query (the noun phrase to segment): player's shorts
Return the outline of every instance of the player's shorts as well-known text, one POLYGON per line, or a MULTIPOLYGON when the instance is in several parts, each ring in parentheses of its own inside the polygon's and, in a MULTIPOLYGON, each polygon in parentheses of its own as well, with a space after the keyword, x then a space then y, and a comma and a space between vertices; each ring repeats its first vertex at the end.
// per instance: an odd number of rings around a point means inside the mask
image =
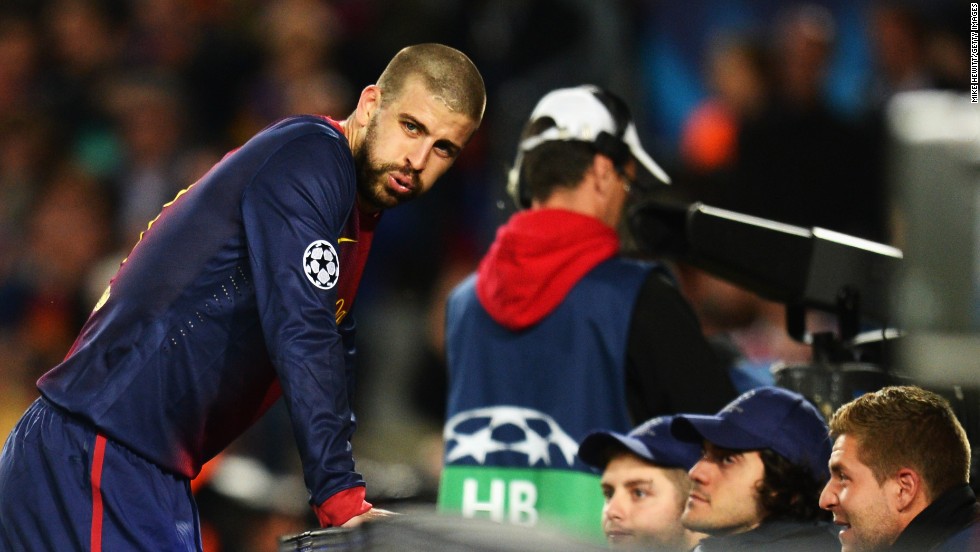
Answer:
POLYGON ((201 551, 202 547, 198 514, 188 479, 164 471, 96 431, 93 427, 64 413, 43 399, 38 399, 28 409, 10 434, 0 456, 0 551, 154 551, 201 551))

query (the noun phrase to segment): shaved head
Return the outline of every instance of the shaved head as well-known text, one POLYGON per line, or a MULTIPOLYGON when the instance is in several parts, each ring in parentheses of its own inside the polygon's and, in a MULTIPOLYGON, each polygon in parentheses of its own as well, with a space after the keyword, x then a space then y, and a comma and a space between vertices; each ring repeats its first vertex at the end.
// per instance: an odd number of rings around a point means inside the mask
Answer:
POLYGON ((451 110, 465 115, 478 123, 482 120, 486 102, 485 86, 481 75, 470 59, 460 51, 444 45, 432 43, 425 43, 404 48, 396 54, 378 79, 377 86, 382 90, 382 106, 398 98, 408 80, 415 78, 420 79, 424 86, 451 110))

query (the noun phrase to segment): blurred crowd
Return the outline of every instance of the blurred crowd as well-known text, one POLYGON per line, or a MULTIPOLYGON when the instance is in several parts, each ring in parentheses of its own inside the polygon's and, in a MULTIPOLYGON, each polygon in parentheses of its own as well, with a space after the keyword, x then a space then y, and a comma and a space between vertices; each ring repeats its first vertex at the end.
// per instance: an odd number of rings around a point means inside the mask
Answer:
MULTIPOLYGON (((473 267, 512 206, 503 193, 503 177, 520 127, 540 93, 557 86, 594 82, 614 90, 640 109, 638 130, 676 182, 665 198, 706 203, 803 226, 820 226, 884 242, 892 241, 881 109, 899 91, 929 88, 965 90, 969 79, 965 8, 946 2, 748 2, 703 0, 678 6, 652 0, 153 0, 1 0, 0 11, 0 432, 4 436, 37 393, 33 382, 67 353, 77 332, 116 268, 162 206, 260 128, 290 113, 321 113, 343 120, 352 110, 358 93, 402 45, 441 41, 469 53, 485 77, 489 100, 484 126, 443 183, 416 203, 385 214, 358 301, 361 352, 359 464, 377 497, 431 499, 438 470, 445 383, 441 345, 443 300, 449 289, 473 267), (834 70, 850 66, 854 95, 834 98, 834 70), (698 27, 689 43, 666 43, 661 29, 698 27), (695 68, 695 88, 680 86, 678 76, 695 68)), ((709 334, 729 334, 743 361, 764 368, 775 361, 807 362, 810 350, 786 336, 783 308, 691 267, 677 266, 681 282, 709 334)), ((298 466, 275 409, 240 447, 274 473, 288 474, 298 466)), ((310 520, 290 510, 293 527, 302 529, 310 520)))

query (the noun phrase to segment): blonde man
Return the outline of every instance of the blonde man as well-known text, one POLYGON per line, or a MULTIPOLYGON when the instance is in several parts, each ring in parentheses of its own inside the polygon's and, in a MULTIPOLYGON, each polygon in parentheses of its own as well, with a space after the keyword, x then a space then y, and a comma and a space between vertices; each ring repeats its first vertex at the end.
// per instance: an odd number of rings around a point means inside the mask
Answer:
POLYGON ((968 484, 971 450, 964 430, 947 401, 938 394, 913 386, 893 386, 866 394, 840 407, 829 422, 834 442, 829 463, 831 477, 821 494, 820 505, 833 513, 835 523, 840 526, 839 538, 843 552, 862 552, 878 550, 925 551, 956 551, 977 550, 980 545, 980 512, 973 492, 968 484))

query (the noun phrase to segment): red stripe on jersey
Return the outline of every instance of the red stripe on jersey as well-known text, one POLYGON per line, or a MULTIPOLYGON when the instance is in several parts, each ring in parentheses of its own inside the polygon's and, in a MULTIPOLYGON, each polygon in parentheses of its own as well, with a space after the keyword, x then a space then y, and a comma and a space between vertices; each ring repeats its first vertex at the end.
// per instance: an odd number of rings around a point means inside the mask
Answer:
POLYGON ((101 492, 101 482, 106 441, 106 437, 98 433, 95 442, 91 473, 92 495, 92 519, 90 548, 92 552, 101 552, 103 507, 101 492))

